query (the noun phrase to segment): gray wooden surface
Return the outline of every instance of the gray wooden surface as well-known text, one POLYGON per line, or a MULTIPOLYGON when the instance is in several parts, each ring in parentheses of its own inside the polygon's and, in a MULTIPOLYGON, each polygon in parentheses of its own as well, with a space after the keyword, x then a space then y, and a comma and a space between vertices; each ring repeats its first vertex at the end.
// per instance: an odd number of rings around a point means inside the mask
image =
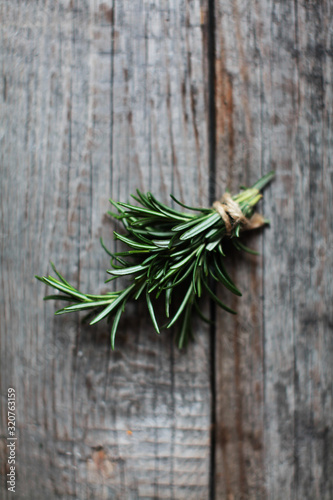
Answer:
POLYGON ((17 499, 129 499, 328 500, 333 498, 333 457, 332 414, 333 306, 332 99, 332 4, 231 0, 225 1, 119 0, 1 1, 0 97, 1 143, 1 451, 1 498, 12 498, 6 490, 6 398, 8 386, 17 392, 17 499), (236 318, 218 311, 215 333, 201 324, 195 326, 196 342, 180 353, 174 345, 173 331, 155 335, 144 306, 130 307, 120 325, 114 353, 110 350, 109 330, 105 323, 84 327, 76 315, 53 316, 56 304, 42 302, 47 290, 32 276, 51 272, 48 260, 52 260, 68 279, 85 291, 103 291, 109 262, 99 243, 100 235, 111 249, 116 247, 111 234, 116 225, 105 215, 110 197, 125 201, 135 189, 150 190, 167 203, 171 192, 189 204, 209 205, 209 186, 220 196, 227 186, 236 191, 240 184, 249 184, 273 168, 277 177, 267 190, 260 208, 271 221, 271 227, 246 238, 249 245, 259 250, 262 256, 234 255, 227 263, 244 296, 239 299, 221 291, 222 298, 239 312, 236 318))
POLYGON ((235 189, 240 182, 253 182, 260 172, 276 169, 276 180, 266 192, 262 210, 271 221, 271 227, 258 238, 249 237, 249 243, 260 251, 262 256, 232 259, 235 280, 244 292, 243 298, 233 300, 240 314, 234 318, 220 314, 217 341, 217 393, 216 498, 237 499, 333 499, 332 372, 333 336, 333 290, 332 121, 332 74, 332 3, 216 1, 216 88, 217 186, 229 184, 235 189))

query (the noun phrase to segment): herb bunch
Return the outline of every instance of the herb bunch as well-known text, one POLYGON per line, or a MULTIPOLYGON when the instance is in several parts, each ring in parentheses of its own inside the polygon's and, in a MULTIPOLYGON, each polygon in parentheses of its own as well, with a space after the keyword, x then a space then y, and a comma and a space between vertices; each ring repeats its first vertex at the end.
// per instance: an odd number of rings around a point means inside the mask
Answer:
MULTIPOLYGON (((105 318, 112 320, 111 335, 111 345, 114 350, 116 333, 120 319, 128 300, 144 297, 153 324, 157 333, 160 331, 153 304, 159 297, 164 298, 166 322, 165 327, 169 328, 179 321, 180 325, 177 339, 179 348, 183 347, 191 336, 191 324, 192 314, 195 310, 202 320, 208 321, 202 313, 199 302, 205 291, 220 307, 231 313, 236 314, 216 296, 212 286, 213 280, 221 283, 234 294, 242 296, 225 269, 223 242, 227 237, 236 249, 256 253, 246 247, 240 240, 241 231, 247 228, 243 221, 253 216, 254 208, 262 196, 260 192, 274 176, 274 172, 270 172, 249 188, 242 187, 240 193, 229 198, 239 207, 244 218, 240 219, 227 213, 228 221, 214 208, 199 208, 186 206, 171 195, 172 199, 180 206, 195 213, 180 211, 162 204, 150 193, 144 194, 137 190, 137 196, 131 195, 140 206, 109 200, 119 213, 107 212, 113 217, 121 221, 125 230, 125 235, 114 231, 114 237, 129 246, 129 250, 113 253, 109 251, 101 239, 101 244, 111 258, 108 272, 111 276, 106 282, 125 276, 129 278, 128 286, 117 291, 111 291, 103 295, 94 295, 81 292, 67 282, 51 262, 53 270, 57 277, 35 277, 40 281, 58 290, 61 294, 45 296, 44 300, 63 300, 71 303, 54 313, 61 314, 85 310, 89 312, 86 317, 92 325, 105 318), (174 290, 179 287, 182 292, 182 297, 173 310, 174 290)), ((261 225, 269 222, 262 218, 261 225)))

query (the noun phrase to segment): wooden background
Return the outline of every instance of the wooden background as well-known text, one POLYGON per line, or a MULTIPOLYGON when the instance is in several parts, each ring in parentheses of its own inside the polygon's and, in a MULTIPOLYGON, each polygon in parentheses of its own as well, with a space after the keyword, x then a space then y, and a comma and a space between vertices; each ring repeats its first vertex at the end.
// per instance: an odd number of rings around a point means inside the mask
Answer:
POLYGON ((17 472, 16 499, 68 499, 333 500, 332 374, 333 348, 333 165, 333 100, 332 81, 333 29, 332 2, 261 0, 42 0, 1 0, 0 96, 1 108, 1 312, 1 499, 13 498, 6 490, 7 389, 14 386, 17 396, 17 472), (225 301, 239 312, 235 318, 216 310, 216 330, 195 325, 196 342, 180 353, 169 330, 157 338, 144 306, 129 308, 118 333, 115 352, 110 351, 109 332, 104 322, 94 327, 81 326, 79 315, 53 316, 56 304, 42 301, 47 289, 34 279, 34 274, 48 274, 52 259, 67 278, 84 291, 103 291, 109 262, 98 241, 101 235, 111 249, 114 224, 106 215, 109 197, 125 201, 135 189, 150 190, 161 200, 168 201, 171 192, 188 204, 208 205, 228 187, 235 192, 240 184, 250 184, 273 168, 277 176, 266 192, 260 209, 271 221, 271 227, 246 239, 248 244, 260 251, 261 256, 236 255, 227 262, 232 275, 244 294, 240 299, 220 291, 225 301))

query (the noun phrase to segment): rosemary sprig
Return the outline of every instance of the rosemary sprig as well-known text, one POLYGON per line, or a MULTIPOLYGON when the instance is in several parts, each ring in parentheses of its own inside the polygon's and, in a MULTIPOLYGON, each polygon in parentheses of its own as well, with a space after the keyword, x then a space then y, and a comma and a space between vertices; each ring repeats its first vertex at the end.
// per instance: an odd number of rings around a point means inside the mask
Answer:
POLYGON ((260 192, 274 176, 274 172, 270 172, 248 189, 244 188, 235 196, 229 196, 225 202, 215 202, 214 208, 199 208, 186 206, 171 195, 172 199, 182 207, 195 213, 179 211, 159 202, 151 193, 144 194, 137 189, 137 196, 131 195, 140 206, 109 200, 118 213, 107 212, 113 217, 121 221, 125 230, 124 234, 114 231, 114 236, 130 248, 126 251, 111 253, 101 240, 102 246, 111 258, 110 267, 107 271, 112 277, 105 282, 124 276, 130 277, 129 284, 121 290, 101 295, 93 295, 81 292, 70 285, 51 262, 53 270, 57 277, 35 277, 42 282, 58 290, 61 294, 46 296, 44 300, 54 299, 72 302, 55 313, 60 314, 87 310, 91 326, 104 318, 113 319, 111 331, 111 345, 113 350, 115 345, 115 337, 119 322, 128 300, 137 300, 141 297, 145 297, 149 313, 156 332, 160 332, 154 309, 154 300, 164 295, 166 323, 164 327, 169 328, 179 321, 178 347, 184 347, 191 335, 191 326, 192 312, 196 311, 201 319, 208 321, 201 312, 199 303, 204 291, 222 308, 230 313, 237 314, 216 296, 211 285, 212 280, 222 283, 231 292, 240 296, 241 293, 232 281, 225 268, 223 242, 228 237, 235 248, 253 253, 239 240, 241 230, 258 227, 268 222, 260 216, 253 215, 255 206, 262 196, 260 192), (182 291, 182 297, 171 314, 171 307, 173 303, 174 290, 179 287, 182 291))

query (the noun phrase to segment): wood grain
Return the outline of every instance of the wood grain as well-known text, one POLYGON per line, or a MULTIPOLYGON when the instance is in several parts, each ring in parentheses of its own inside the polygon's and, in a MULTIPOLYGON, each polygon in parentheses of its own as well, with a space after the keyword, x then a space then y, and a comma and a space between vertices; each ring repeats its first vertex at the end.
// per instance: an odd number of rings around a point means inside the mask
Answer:
MULTIPOLYGON (((109 328, 103 323, 94 328, 82 326, 78 316, 54 317, 55 305, 41 301, 47 291, 32 276, 50 272, 48 262, 51 258, 67 278, 83 290, 104 290, 108 260, 98 241, 101 236, 110 248, 113 244, 112 232, 116 225, 105 216, 109 197, 125 201, 135 189, 152 190, 162 201, 168 201, 171 192, 188 203, 208 204, 208 139, 205 73, 205 12, 199 2, 131 1, 104 2, 71 0, 52 2, 1 2, 2 30, 1 72, 2 158, 2 256, 1 346, 2 396, 4 401, 8 385, 17 390, 17 498, 135 499, 140 498, 204 498, 208 489, 210 445, 210 386, 208 334, 200 324, 195 326, 197 341, 181 354, 176 348, 172 332, 164 332, 157 338, 144 306, 129 308, 118 333, 115 352, 110 351, 109 328)), ((3 477, 1 498, 9 498, 3 477)), ((3 404, 1 427, 5 429, 5 408, 3 404)), ((5 430, 1 460, 5 463, 5 430)))
POLYGON ((276 169, 276 179, 266 191, 262 210, 272 223, 259 238, 247 237, 248 244, 261 251, 261 257, 236 257, 229 259, 235 281, 244 293, 241 299, 230 299, 230 304, 239 310, 236 319, 220 314, 217 334, 217 390, 216 499, 327 499, 332 498, 332 307, 332 125, 332 13, 330 4, 268 2, 218 1, 216 5, 216 71, 215 94, 216 99, 217 187, 220 193, 226 185, 251 184, 259 175, 276 169))

